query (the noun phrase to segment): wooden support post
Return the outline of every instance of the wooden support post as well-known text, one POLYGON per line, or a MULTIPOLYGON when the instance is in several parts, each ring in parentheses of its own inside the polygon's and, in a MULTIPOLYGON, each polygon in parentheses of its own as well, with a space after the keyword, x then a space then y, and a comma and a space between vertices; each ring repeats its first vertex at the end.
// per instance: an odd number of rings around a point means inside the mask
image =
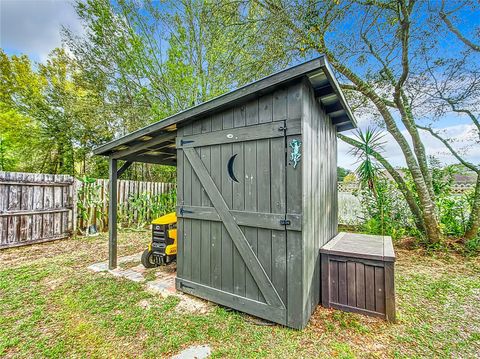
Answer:
POLYGON ((117 173, 117 160, 109 157, 109 205, 108 216, 109 238, 109 269, 115 269, 117 266, 117 173))

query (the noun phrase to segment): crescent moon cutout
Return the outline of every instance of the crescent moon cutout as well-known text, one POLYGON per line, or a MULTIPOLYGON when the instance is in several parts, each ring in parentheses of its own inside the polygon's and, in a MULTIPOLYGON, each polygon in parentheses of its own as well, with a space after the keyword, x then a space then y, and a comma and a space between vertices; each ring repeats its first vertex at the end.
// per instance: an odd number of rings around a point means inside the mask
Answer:
POLYGON ((233 169, 234 161, 237 155, 238 154, 234 154, 229 160, 227 166, 228 173, 231 179, 236 182, 238 183, 239 182, 235 176, 233 169))

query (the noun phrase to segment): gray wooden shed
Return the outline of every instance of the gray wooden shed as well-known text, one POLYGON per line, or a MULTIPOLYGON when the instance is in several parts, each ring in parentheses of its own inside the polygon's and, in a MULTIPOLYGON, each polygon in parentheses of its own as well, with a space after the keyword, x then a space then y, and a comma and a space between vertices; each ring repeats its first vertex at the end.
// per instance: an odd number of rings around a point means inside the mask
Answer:
POLYGON ((110 267, 116 267, 116 179, 133 161, 177 165, 177 186, 178 244, 176 285, 178 290, 263 318, 294 328, 303 328, 321 299, 320 248, 337 234, 337 132, 354 128, 355 120, 325 58, 321 57, 277 73, 153 124, 96 149, 95 153, 110 157, 110 236, 110 267), (126 161, 122 168, 117 169, 118 160, 126 161))

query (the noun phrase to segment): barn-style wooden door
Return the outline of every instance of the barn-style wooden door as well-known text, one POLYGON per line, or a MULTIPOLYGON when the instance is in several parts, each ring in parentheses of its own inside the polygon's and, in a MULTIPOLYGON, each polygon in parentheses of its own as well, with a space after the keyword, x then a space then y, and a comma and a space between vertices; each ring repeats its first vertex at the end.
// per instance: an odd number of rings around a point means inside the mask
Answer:
MULTIPOLYGON (((177 289, 234 308, 281 323, 286 323, 287 289, 287 261, 290 254, 287 245, 287 230, 301 230, 301 216, 286 213, 287 194, 286 189, 287 143, 288 135, 300 134, 300 120, 273 120, 257 115, 250 124, 247 115, 232 110, 186 127, 177 139, 178 159, 178 232, 177 289)), ((244 108, 239 111, 249 111, 244 108)))

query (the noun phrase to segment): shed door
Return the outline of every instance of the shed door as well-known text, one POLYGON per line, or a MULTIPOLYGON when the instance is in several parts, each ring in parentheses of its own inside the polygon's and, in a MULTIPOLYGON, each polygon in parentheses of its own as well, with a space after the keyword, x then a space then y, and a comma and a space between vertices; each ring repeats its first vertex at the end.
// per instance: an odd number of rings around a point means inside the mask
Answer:
POLYGON ((212 118, 210 132, 197 134, 202 128, 191 127, 192 134, 185 134, 177 138, 178 160, 178 233, 177 288, 181 290, 221 304, 281 323, 286 323, 287 273, 287 230, 300 230, 300 216, 286 214, 286 187, 287 135, 300 134, 300 120, 277 121, 235 128, 232 121, 230 126, 224 115, 216 122, 212 118))

